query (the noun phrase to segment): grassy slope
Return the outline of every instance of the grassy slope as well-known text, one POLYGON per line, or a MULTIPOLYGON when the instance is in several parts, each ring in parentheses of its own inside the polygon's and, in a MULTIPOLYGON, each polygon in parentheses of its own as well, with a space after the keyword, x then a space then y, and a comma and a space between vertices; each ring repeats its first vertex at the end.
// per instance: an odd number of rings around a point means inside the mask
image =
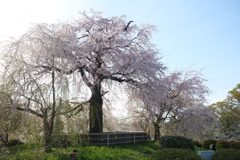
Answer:
POLYGON ((150 141, 146 142, 141 142, 134 144, 125 144, 114 146, 109 147, 103 146, 84 146, 64 148, 54 148, 54 152, 52 153, 44 153, 42 147, 38 145, 26 144, 18 146, 11 147, 4 151, 5 150, 0 150, 0 159, 3 160, 18 160, 16 159, 25 160, 23 159, 30 160, 42 159, 59 160, 69 160, 69 155, 72 151, 73 150, 78 150, 79 156, 78 155, 78 160, 120 160, 124 159, 133 160, 147 160, 150 154, 159 149, 158 146, 158 142, 150 141))

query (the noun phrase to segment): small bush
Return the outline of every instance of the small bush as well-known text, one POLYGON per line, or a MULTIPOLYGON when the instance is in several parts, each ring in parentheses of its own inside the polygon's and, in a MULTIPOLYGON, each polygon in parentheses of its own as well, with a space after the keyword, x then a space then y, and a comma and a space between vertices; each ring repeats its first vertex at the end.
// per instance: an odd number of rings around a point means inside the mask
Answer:
POLYGON ((184 137, 178 136, 164 136, 162 137, 161 137, 159 141, 160 145, 160 148, 177 148, 188 149, 193 150, 195 149, 192 140, 188 139, 184 137))
POLYGON ((202 147, 202 143, 197 140, 194 140, 192 141, 195 146, 198 147, 202 147))
POLYGON ((240 149, 240 142, 231 142, 229 146, 229 148, 238 149, 240 149))
POLYGON ((216 143, 216 147, 215 147, 217 151, 223 149, 228 149, 231 142, 225 141, 219 141, 216 143))
POLYGON ((24 143, 17 139, 13 139, 9 141, 7 145, 8 147, 13 146, 20 145, 24 143))
POLYGON ((215 146, 217 141, 215 140, 205 140, 203 143, 202 147, 206 149, 210 149, 215 150, 215 146), (212 148, 210 148, 210 145, 213 144, 212 148))
POLYGON ((165 149, 161 149, 152 154, 150 158, 152 160, 202 160, 202 158, 198 155, 192 151, 186 150, 188 149, 172 148, 163 148, 165 149))
POLYGON ((212 160, 240 160, 240 150, 234 149, 222 149, 224 150, 220 150, 215 153, 212 157, 212 160))
POLYGON ((71 146, 71 143, 68 136, 66 135, 55 135, 52 140, 52 146, 55 147, 66 147, 64 148, 71 146))

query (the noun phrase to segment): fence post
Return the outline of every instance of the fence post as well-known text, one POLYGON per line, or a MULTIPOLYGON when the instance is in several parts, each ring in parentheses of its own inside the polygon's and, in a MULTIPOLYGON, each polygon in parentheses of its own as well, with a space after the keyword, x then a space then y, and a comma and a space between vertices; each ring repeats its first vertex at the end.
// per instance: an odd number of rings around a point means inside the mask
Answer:
POLYGON ((107 133, 107 146, 109 146, 109 133, 107 133))

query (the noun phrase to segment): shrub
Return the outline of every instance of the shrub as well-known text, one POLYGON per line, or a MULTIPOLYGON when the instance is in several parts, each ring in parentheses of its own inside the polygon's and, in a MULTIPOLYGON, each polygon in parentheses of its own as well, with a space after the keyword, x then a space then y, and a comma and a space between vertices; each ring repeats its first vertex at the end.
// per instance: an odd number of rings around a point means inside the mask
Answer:
POLYGON ((67 135, 54 135, 52 141, 52 146, 55 147, 66 147, 64 148, 71 146, 71 143, 67 135))
POLYGON ((188 149, 193 150, 195 149, 192 140, 188 139, 184 137, 178 136, 164 136, 162 137, 161 137, 159 141, 160 145, 160 148, 177 148, 188 149))
POLYGON ((7 145, 8 147, 13 146, 20 145, 24 143, 17 139, 13 139, 9 141, 7 145))
POLYGON ((240 142, 231 142, 229 146, 229 148, 238 149, 240 149, 240 142))
POLYGON ((231 142, 225 141, 219 141, 216 143, 216 147, 215 147, 217 151, 223 149, 228 149, 231 142))
POLYGON ((192 151, 186 150, 188 149, 172 148, 164 148, 162 149, 161 149, 152 154, 150 157, 151 160, 174 160, 172 159, 179 160, 202 160, 202 158, 198 155, 192 151))
POLYGON ((224 150, 220 150, 215 153, 212 157, 212 160, 240 160, 240 150, 234 149, 222 149, 224 150))
POLYGON ((215 146, 217 141, 215 140, 205 140, 203 143, 202 147, 206 149, 210 149, 215 150, 215 146), (213 145, 211 149, 210 147, 211 143, 213 145))
POLYGON ((202 143, 197 140, 194 140, 192 141, 195 146, 198 147, 202 147, 202 143))

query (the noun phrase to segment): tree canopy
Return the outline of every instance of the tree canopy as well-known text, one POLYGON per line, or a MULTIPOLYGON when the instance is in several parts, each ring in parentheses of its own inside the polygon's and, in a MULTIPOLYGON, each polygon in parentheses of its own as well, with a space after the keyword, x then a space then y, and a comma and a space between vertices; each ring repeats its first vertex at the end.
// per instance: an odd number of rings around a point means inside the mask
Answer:
MULTIPOLYGON (((32 98, 36 98, 36 94, 33 89, 29 87, 33 82, 36 89, 35 91, 39 91, 38 96, 39 99, 34 101, 49 108, 52 107, 46 102, 50 100, 52 104, 56 104, 56 99, 59 98, 59 94, 67 93, 66 90, 70 91, 73 96, 76 87, 78 93, 77 100, 85 93, 85 103, 89 103, 89 117, 90 119, 89 132, 103 132, 102 108, 104 95, 108 92, 108 86, 114 85, 112 81, 128 84, 127 86, 137 88, 143 91, 148 86, 155 84, 158 79, 163 75, 166 68, 160 61, 160 56, 157 48, 151 41, 152 32, 156 30, 153 25, 146 25, 138 26, 133 23, 129 24, 124 16, 118 17, 106 18, 102 17, 100 12, 91 11, 91 14, 81 13, 81 18, 73 22, 68 23, 46 24, 35 24, 21 37, 6 45, 3 52, 5 63, 5 80, 12 80, 16 87, 15 93, 26 98, 28 101, 32 98), (39 89, 48 83, 50 88, 47 95, 52 94, 51 98, 46 100, 43 96, 43 94, 39 89), (83 86, 89 90, 80 91, 83 86), (71 79, 74 83, 70 84, 71 79)), ((29 111, 34 112, 38 116, 42 116, 33 109, 28 108, 29 111)))
POLYGON ((233 89, 229 91, 227 96, 225 100, 214 103, 209 107, 212 107, 215 111, 215 113, 218 117, 222 125, 222 131, 221 129, 222 136, 227 137, 225 136, 233 138, 240 134, 240 116, 239 118, 240 112, 240 84, 237 84, 233 89))

